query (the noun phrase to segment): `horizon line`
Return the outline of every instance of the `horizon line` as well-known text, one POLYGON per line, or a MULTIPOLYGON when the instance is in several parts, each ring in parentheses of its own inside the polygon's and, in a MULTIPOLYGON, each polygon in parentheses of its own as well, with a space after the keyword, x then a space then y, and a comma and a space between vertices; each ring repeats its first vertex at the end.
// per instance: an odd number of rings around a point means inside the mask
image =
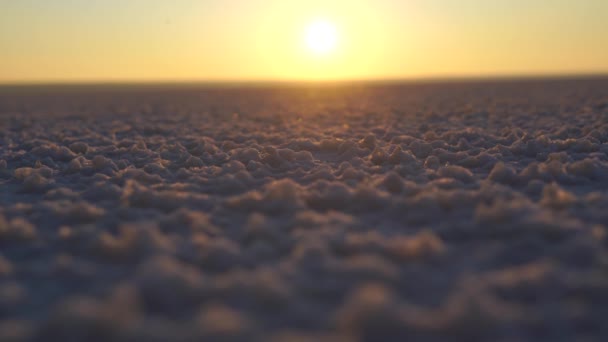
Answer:
POLYGON ((136 79, 60 80, 16 81, 0 82, 0 87, 36 87, 69 86, 148 86, 178 85, 241 86, 286 85, 329 84, 364 84, 423 83, 438 83, 488 81, 565 80, 588 79, 599 79, 608 78, 608 71, 604 72, 586 73, 557 73, 521 74, 468 75, 426 76, 415 77, 375 78, 315 79, 149 79, 136 79))

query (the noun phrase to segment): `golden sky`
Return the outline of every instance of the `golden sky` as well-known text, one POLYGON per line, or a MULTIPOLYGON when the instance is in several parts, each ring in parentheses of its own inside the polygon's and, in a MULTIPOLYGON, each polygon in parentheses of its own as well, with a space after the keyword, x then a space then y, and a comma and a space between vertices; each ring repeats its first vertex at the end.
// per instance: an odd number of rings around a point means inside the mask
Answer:
POLYGON ((212 81, 392 79, 406 78, 608 73, 608 0, 310 0, 306 1, 272 0, 0 0, 0 83, 26 82, 131 81, 212 81), (316 54, 307 44, 306 33, 311 24, 320 20, 331 23, 337 33, 336 45, 329 53, 316 54))

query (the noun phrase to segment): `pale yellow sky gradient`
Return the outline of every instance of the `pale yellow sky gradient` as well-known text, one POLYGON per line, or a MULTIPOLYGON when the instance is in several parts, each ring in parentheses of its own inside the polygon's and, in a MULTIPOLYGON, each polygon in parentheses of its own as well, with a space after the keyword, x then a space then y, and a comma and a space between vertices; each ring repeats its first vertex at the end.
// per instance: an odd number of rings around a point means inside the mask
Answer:
POLYGON ((608 72, 608 1, 602 0, 400 0, 300 1, 278 0, 53 0, 0 0, 0 82, 196 81, 391 79, 407 78, 563 74, 595 74, 608 72), (306 48, 305 33, 308 24, 320 19, 333 22, 339 33, 338 47, 332 53, 320 56, 306 48))

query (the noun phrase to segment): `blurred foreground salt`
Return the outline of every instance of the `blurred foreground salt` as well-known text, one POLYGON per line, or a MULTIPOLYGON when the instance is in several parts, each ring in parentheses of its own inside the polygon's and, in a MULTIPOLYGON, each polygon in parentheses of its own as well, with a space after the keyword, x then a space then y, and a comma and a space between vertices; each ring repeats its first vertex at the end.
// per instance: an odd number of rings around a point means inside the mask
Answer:
POLYGON ((608 80, 336 86, 292 86, 260 88, 135 87, 61 88, 5 88, 0 91, 0 340, 197 340, 365 340, 372 341, 437 340, 600 340, 608 338, 608 243, 605 236, 608 213, 608 80))

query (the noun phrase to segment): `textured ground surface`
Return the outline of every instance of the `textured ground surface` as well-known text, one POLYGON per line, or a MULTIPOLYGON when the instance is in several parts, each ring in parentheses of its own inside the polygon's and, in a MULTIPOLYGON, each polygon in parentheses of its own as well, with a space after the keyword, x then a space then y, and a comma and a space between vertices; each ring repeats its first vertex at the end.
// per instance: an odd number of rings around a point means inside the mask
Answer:
POLYGON ((38 89, 4 89, 0 91, 0 339, 79 340, 189 340, 199 338, 246 340, 334 340, 403 341, 407 338, 432 341, 601 340, 608 338, 608 80, 460 84, 254 89, 138 88, 38 89))

